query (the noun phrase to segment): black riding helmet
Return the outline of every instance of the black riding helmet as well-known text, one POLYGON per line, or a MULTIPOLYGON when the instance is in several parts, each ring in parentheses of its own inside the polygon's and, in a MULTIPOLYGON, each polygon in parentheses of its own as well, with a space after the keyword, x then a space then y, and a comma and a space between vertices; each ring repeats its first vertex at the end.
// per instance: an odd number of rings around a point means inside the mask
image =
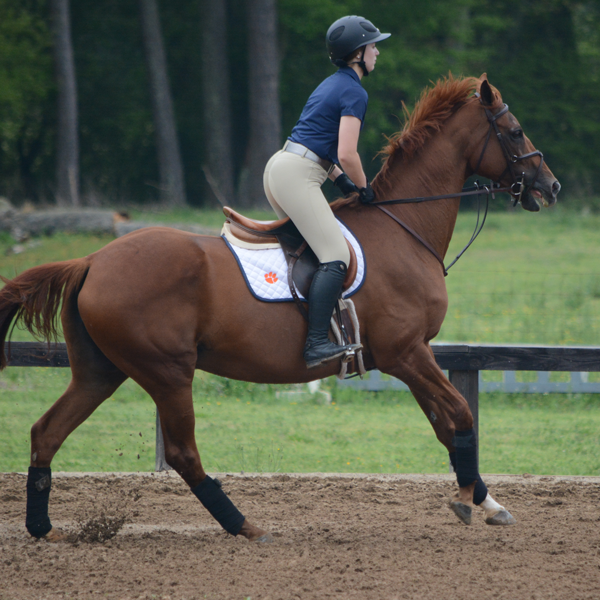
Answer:
POLYGON ((369 44, 378 42, 386 39, 392 35, 388 33, 382 34, 378 28, 373 25, 370 21, 359 16, 354 15, 340 18, 331 25, 327 33, 326 40, 326 44, 330 59, 333 64, 339 67, 346 66, 347 64, 344 58, 359 48, 363 47, 363 51, 361 59, 358 63, 361 67, 365 76, 368 74, 364 60, 364 47, 369 44))

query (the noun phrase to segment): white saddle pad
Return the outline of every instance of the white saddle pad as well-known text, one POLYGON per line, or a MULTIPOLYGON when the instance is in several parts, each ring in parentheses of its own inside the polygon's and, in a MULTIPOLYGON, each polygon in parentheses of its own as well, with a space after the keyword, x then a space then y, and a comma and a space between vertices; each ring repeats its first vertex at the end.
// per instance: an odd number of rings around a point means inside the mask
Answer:
MULTIPOLYGON (((224 240, 236 259, 248 286, 253 295, 259 300, 270 302, 293 301, 289 288, 287 274, 287 264, 282 247, 253 250, 234 245, 223 235, 224 240)), ((344 299, 356 293, 363 283, 366 272, 366 267, 363 250, 359 242, 351 231, 338 219, 339 226, 343 234, 350 242, 355 252, 357 259, 357 274, 353 283, 343 294, 344 299)), ((299 298, 304 298, 297 290, 299 298)))

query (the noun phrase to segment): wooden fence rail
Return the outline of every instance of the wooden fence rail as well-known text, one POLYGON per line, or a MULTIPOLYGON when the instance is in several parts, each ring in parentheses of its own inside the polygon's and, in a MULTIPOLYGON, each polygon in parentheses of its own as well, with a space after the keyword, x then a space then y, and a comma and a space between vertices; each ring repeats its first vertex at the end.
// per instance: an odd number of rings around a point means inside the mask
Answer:
MULTIPOLYGON (((556 346, 443 344, 434 344, 432 347, 436 360, 441 368, 448 371, 450 381, 466 399, 472 411, 477 432, 479 421, 479 371, 488 370, 515 371, 557 371, 580 372, 600 372, 600 347, 572 347, 556 346)), ((11 342, 6 349, 9 366, 24 367, 69 367, 69 361, 65 344, 61 343, 50 345, 37 342, 11 342)), ((164 447, 160 425, 157 414, 156 441, 156 470, 163 470, 167 467, 164 458, 164 447)))

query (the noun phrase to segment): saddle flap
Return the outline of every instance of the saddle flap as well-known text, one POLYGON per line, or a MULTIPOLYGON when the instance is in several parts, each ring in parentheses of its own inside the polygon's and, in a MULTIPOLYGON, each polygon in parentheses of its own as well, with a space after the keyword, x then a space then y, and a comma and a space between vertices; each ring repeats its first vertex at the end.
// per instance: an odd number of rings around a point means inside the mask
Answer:
MULTIPOLYGON (((293 267, 292 274, 294 283, 299 292, 306 298, 307 298, 314 275, 319 265, 319 261, 311 248, 308 246, 300 255, 293 267)), ((350 254, 350 265, 348 266, 347 273, 342 288, 345 292, 353 283, 357 274, 358 263, 356 255, 351 243, 346 239, 350 254)), ((289 263, 289 256, 286 252, 286 259, 289 263)))

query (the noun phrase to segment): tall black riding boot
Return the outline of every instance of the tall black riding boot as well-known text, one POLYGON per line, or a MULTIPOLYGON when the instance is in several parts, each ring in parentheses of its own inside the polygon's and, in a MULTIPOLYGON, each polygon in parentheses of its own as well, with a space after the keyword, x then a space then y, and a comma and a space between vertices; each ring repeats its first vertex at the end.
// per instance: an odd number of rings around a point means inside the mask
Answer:
POLYGON ((336 358, 357 347, 352 345, 341 346, 330 341, 328 337, 331 318, 340 294, 347 271, 347 267, 343 261, 335 261, 321 264, 315 274, 310 288, 308 300, 309 328, 303 355, 309 369, 336 358))

